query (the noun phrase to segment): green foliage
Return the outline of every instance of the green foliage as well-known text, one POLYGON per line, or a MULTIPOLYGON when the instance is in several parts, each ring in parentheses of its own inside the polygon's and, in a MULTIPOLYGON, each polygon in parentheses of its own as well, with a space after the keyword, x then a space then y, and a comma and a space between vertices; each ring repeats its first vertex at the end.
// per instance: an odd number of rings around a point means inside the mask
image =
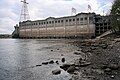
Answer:
POLYGON ((112 30, 115 32, 120 32, 120 0, 114 0, 114 2, 112 6, 111 12, 110 15, 111 13, 111 18, 112 30))

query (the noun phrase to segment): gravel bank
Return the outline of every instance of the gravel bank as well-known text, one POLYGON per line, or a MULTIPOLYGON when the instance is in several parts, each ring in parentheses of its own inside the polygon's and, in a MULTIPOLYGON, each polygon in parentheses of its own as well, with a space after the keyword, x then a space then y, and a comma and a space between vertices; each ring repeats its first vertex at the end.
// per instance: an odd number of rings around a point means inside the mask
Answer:
POLYGON ((93 39, 81 41, 78 41, 74 42, 74 45, 78 46, 80 48, 79 52, 75 52, 75 55, 83 55, 84 53, 84 56, 78 60, 76 60, 74 64, 76 68, 76 69, 72 74, 73 76, 71 80, 120 80, 120 67, 119 69, 120 65, 120 36, 112 34, 113 35, 110 35, 106 37, 99 39, 93 39))

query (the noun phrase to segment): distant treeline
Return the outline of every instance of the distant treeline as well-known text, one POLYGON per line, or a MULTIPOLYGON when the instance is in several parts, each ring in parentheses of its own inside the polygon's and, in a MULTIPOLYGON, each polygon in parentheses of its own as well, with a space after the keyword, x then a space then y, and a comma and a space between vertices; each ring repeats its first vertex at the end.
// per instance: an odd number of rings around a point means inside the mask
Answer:
POLYGON ((0 38, 11 38, 13 37, 9 34, 0 34, 0 38))

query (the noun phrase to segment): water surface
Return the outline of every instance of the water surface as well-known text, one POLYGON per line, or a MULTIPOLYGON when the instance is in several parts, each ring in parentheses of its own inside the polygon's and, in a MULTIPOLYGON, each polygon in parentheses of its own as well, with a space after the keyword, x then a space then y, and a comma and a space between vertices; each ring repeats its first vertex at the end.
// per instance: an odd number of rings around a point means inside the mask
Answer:
POLYGON ((78 48, 70 43, 68 43, 74 41, 74 40, 56 39, 41 39, 43 40, 37 39, 0 39, 0 80, 69 80, 71 76, 71 75, 66 72, 62 70, 62 73, 58 75, 54 75, 53 76, 52 71, 56 69, 60 69, 59 66, 63 64, 60 59, 64 57, 66 59, 66 63, 72 63, 74 59, 79 58, 79 56, 73 54, 73 52, 78 48), (53 64, 44 65, 40 66, 35 66, 38 65, 45 61, 51 61, 49 60, 59 61, 60 64, 59 65, 55 63, 53 64), (54 51, 51 51, 52 50, 54 51))

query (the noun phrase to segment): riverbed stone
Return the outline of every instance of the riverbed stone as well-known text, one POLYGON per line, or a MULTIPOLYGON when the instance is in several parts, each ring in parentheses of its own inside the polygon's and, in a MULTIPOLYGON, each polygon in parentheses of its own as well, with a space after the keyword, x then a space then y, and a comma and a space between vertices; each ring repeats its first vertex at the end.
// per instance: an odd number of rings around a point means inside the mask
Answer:
POLYGON ((116 64, 109 64, 108 67, 113 70, 118 70, 119 68, 120 67, 116 64))
POLYGON ((91 62, 83 62, 79 65, 82 67, 85 67, 91 65, 91 62))
POLYGON ((47 62, 42 62, 42 64, 47 65, 49 63, 47 62))
POLYGON ((51 51, 53 51, 52 49, 51 51))
POLYGON ((55 62, 52 60, 48 62, 50 63, 48 64, 53 64, 55 62))
POLYGON ((111 69, 109 68, 107 68, 103 71, 107 72, 111 72, 111 69))
POLYGON ((76 70, 75 66, 70 66, 67 70, 68 73, 72 73, 76 70))
POLYGON ((79 55, 84 53, 81 51, 75 51, 73 54, 79 55))
POLYGON ((64 63, 65 62, 65 58, 63 58, 60 60, 64 63))
POLYGON ((59 69, 55 69, 57 70, 53 70, 52 73, 55 75, 57 75, 61 73, 61 70, 59 69))
POLYGON ((35 65, 38 66, 43 66, 41 65, 35 65))
POLYGON ((105 49, 109 46, 107 44, 101 44, 102 49, 105 49))
POLYGON ((57 64, 60 64, 58 63, 60 62, 56 61, 57 64))
POLYGON ((60 66, 60 68, 66 71, 71 65, 72 64, 62 64, 64 65, 60 66))

